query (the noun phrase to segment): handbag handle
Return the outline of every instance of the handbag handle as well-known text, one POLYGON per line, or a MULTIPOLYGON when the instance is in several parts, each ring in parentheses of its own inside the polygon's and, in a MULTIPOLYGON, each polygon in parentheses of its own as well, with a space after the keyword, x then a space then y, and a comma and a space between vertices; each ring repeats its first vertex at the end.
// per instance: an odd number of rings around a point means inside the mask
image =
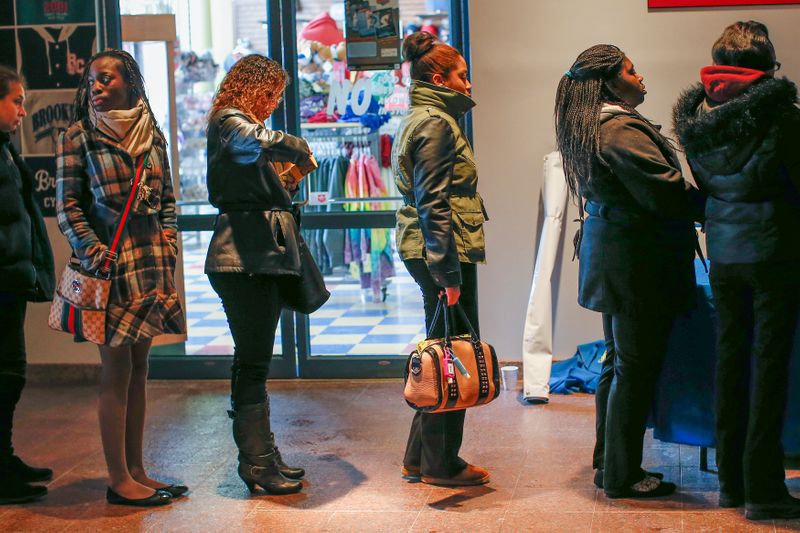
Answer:
POLYGON ((111 271, 111 264, 116 262, 118 258, 118 253, 116 252, 122 232, 126 223, 133 201, 138 189, 143 171, 149 156, 149 151, 140 155, 133 184, 124 209, 117 227, 111 246, 106 252, 106 258, 102 265, 98 268, 97 273, 98 277, 105 279, 110 279, 111 271))
MULTIPOLYGON (((455 318, 449 310, 446 294, 442 294, 439 298, 431 323, 431 327, 427 332, 427 338, 432 338, 433 331, 438 323, 440 315, 444 315, 444 327, 445 331, 444 338, 447 345, 451 345, 451 331, 455 329, 455 318)), ((479 337, 467 316, 460 302, 458 302, 453 306, 458 314, 458 315, 467 327, 469 333, 473 341, 479 341, 479 337)))
MULTIPOLYGON (((437 307, 443 309, 445 335, 444 339, 445 353, 445 357, 451 361, 462 375, 467 379, 471 377, 469 372, 460 360, 453 349, 451 334, 451 328, 455 330, 455 318, 448 309, 447 300, 447 296, 443 293, 440 297, 437 307)), ((471 341, 474 346, 478 346, 480 342, 475 333, 474 329, 468 319, 460 304, 456 302, 455 306, 460 315, 467 325, 471 336, 471 341)), ((452 369, 447 369, 448 377, 452 378, 452 369)))

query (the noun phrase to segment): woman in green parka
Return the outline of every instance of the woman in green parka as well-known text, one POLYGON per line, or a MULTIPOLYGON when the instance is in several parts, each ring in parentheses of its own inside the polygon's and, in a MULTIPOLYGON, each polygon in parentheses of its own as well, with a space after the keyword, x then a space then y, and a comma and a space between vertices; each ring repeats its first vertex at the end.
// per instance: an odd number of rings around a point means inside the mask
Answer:
MULTIPOLYGON (((396 136, 392 156, 392 168, 405 204, 397 213, 397 243, 404 265, 421 288, 425 311, 426 329, 432 338, 444 337, 443 323, 432 328, 433 316, 442 290, 446 293, 448 306, 460 301, 474 329, 478 332, 477 283, 477 264, 486 262, 483 225, 487 218, 477 187, 477 172, 471 147, 456 121, 475 105, 471 97, 466 62, 457 50, 436 40, 427 32, 418 32, 406 37, 403 47, 404 59, 411 63, 411 112, 405 117, 396 136)), ((458 456, 462 440, 465 410, 435 414, 417 412, 412 423, 402 470, 403 478, 444 486, 478 485, 489 482, 489 474, 485 469, 471 465, 458 456)), ((465 324, 457 324, 455 334, 468 332, 465 324)))

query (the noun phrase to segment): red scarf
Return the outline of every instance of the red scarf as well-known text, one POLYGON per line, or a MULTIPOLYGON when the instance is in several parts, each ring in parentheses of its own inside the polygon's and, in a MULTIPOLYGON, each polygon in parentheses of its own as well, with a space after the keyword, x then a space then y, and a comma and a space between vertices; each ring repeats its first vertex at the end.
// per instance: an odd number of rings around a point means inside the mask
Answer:
POLYGON ((720 65, 705 66, 700 71, 701 79, 708 99, 717 103, 723 103, 740 95, 757 82, 767 76, 764 71, 740 67, 720 65))

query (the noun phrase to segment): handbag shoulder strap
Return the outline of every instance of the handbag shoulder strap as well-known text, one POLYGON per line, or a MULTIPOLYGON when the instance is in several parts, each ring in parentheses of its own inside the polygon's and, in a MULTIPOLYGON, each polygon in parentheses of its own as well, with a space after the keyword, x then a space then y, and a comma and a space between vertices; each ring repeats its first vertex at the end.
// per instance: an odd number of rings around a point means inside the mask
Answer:
POLYGON ((127 201, 120 218, 111 246, 107 251, 105 260, 98 271, 99 274, 106 279, 110 277, 111 268, 111 264, 117 261, 118 257, 117 250, 122 232, 127 221, 134 198, 136 195, 144 168, 149 157, 149 150, 139 156, 134 179, 127 201))

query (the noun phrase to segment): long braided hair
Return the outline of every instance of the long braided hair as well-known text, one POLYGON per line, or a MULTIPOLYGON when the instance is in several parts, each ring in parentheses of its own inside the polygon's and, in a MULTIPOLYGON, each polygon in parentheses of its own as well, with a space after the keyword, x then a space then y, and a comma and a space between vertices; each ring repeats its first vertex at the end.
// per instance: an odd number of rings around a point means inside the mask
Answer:
POLYGON ((618 74, 623 66, 625 55, 618 47, 600 43, 582 52, 561 79, 557 89, 554 115, 558 149, 561 153, 565 175, 571 196, 579 201, 581 189, 588 184, 599 160, 600 138, 600 117, 602 102, 607 101, 622 106, 628 110, 635 113, 630 107, 626 105, 607 88, 606 82, 618 74))
POLYGON ((88 82, 90 66, 94 61, 105 57, 112 58, 118 61, 120 66, 120 72, 130 88, 134 101, 141 98, 148 110, 156 136, 166 144, 166 138, 159 126, 146 94, 143 77, 136 61, 127 51, 115 49, 108 49, 94 55, 87 61, 77 89, 73 105, 73 115, 70 125, 81 122, 86 129, 90 128, 89 121, 90 91, 88 82))

